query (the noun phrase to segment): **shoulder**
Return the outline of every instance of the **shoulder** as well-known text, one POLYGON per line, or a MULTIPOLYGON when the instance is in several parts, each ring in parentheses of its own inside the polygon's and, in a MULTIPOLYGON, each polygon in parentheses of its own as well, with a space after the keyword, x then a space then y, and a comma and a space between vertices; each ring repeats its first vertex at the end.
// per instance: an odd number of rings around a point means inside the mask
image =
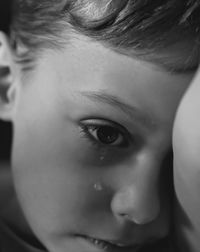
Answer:
POLYGON ((25 233, 29 231, 29 229, 25 218, 20 205, 18 201, 14 187, 11 170, 10 166, 11 165, 3 163, 5 164, 0 164, 0 220, 9 224, 9 226, 15 227, 18 230, 20 230, 20 232, 25 233))
POLYGON ((13 185, 10 166, 8 163, 0 163, 0 213, 2 209, 6 204, 10 198, 13 194, 13 185))
POLYGON ((18 202, 14 188, 12 177, 11 169, 9 164, 7 163, 1 163, 0 166, 0 221, 1 221, 5 222, 10 224, 8 225, 19 227, 21 230, 23 226, 24 228, 24 220, 22 212, 18 202))
POLYGON ((19 206, 13 185, 11 169, 9 164, 4 163, 0 165, 0 252, 4 251, 7 252, 19 251, 22 252, 43 252, 47 250, 42 249, 35 247, 35 245, 37 240, 27 226, 26 222, 19 206), (34 241, 32 245, 32 240, 34 241))

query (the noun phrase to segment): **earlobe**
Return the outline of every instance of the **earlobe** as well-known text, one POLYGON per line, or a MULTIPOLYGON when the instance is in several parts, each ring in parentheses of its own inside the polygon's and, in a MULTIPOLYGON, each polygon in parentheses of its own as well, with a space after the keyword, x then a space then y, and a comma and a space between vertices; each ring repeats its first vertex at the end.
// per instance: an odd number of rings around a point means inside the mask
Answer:
POLYGON ((17 67, 14 58, 14 56, 7 37, 3 32, 0 32, 0 119, 8 121, 12 120, 14 110, 16 102, 17 80, 17 67))

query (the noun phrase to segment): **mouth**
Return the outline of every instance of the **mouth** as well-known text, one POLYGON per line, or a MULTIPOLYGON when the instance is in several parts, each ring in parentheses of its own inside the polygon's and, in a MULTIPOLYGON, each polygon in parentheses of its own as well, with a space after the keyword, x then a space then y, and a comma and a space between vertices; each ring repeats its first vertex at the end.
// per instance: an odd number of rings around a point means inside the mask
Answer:
POLYGON ((94 248, 95 247, 99 252, 103 251, 110 252, 137 252, 140 247, 141 249, 141 245, 137 245, 129 244, 118 241, 116 241, 104 240, 92 237, 84 235, 82 235, 78 237, 86 241, 91 246, 94 248))

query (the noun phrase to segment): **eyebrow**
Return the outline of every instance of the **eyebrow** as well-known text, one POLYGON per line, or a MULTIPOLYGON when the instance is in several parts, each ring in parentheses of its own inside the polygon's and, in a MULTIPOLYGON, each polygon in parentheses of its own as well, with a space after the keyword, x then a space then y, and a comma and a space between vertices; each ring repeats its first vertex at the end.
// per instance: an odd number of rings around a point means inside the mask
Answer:
POLYGON ((85 97, 95 102, 105 103, 115 108, 116 110, 116 108, 121 111, 125 114, 129 116, 132 119, 130 120, 136 119, 137 121, 138 122, 143 125, 147 128, 150 129, 154 129, 156 124, 155 125, 155 120, 147 113, 141 111, 137 108, 123 101, 121 98, 114 95, 109 94, 102 90, 98 91, 81 91, 80 94, 85 97))

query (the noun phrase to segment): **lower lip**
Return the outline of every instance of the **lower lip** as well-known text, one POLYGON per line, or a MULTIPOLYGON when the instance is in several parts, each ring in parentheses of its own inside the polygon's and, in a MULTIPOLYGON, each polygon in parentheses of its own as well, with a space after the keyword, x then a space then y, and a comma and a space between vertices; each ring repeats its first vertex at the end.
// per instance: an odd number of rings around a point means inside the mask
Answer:
POLYGON ((88 244, 91 248, 91 245, 94 252, 94 246, 98 252, 104 251, 107 252, 137 252, 139 248, 140 247, 125 247, 127 246, 122 247, 115 245, 112 244, 108 242, 96 239, 86 236, 78 236, 78 238, 79 238, 88 244))

